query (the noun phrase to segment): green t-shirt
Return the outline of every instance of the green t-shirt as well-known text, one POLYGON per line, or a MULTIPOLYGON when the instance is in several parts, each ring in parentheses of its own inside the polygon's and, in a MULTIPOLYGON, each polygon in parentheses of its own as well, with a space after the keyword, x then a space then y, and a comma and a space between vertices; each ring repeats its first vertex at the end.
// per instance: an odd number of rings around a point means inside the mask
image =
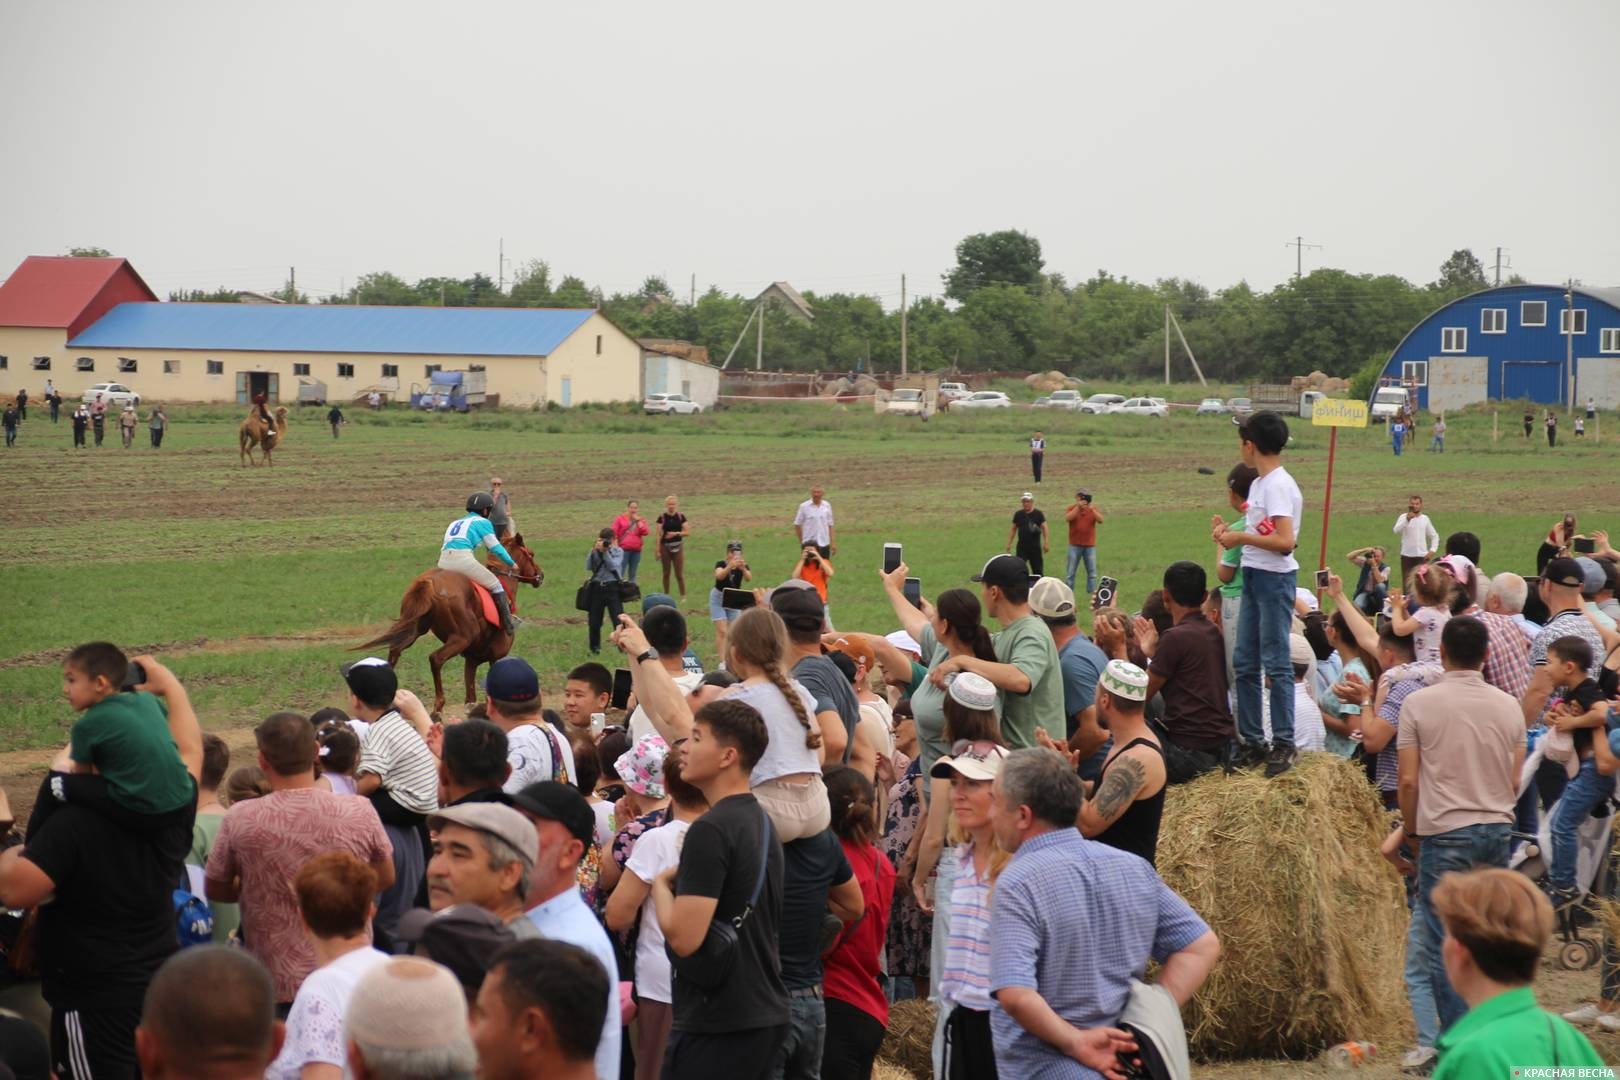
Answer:
POLYGON ((1512 1078, 1515 1067, 1548 1067, 1555 1063, 1573 1074, 1578 1068, 1605 1065, 1587 1039, 1567 1022, 1540 1009, 1529 986, 1508 990, 1473 1007, 1437 1039, 1438 1063, 1432 1075, 1433 1080, 1481 1080, 1494 1077, 1512 1078))
MULTIPOLYGON (((1223 551, 1220 558, 1221 565, 1235 568, 1236 572, 1232 580, 1219 586, 1220 595, 1224 598, 1241 598, 1243 587, 1242 554, 1244 550, 1242 544, 1223 551)), ((1245 519, 1240 518, 1230 523, 1229 527, 1242 529, 1245 519)))
POLYGON ((1004 693, 1001 730, 1004 743, 1010 749, 1035 746, 1035 729, 1041 728, 1060 737, 1066 732, 1063 689, 1060 662, 1050 630, 1039 618, 1032 614, 1013 621, 993 638, 996 655, 1001 662, 1019 667, 1033 683, 1028 694, 1004 693))
MULTIPOLYGON (((188 866, 205 869, 224 818, 224 814, 200 813, 195 816, 192 847, 185 860, 188 866)), ((240 925, 240 908, 238 904, 215 901, 208 901, 214 921, 213 940, 214 944, 225 944, 229 942, 231 935, 240 925)))
POLYGON ((76 763, 93 765, 106 782, 111 799, 130 812, 144 814, 161 814, 179 809, 190 801, 193 790, 191 777, 170 735, 165 707, 155 696, 144 692, 123 692, 111 695, 87 709, 74 724, 70 733, 70 756, 76 763))

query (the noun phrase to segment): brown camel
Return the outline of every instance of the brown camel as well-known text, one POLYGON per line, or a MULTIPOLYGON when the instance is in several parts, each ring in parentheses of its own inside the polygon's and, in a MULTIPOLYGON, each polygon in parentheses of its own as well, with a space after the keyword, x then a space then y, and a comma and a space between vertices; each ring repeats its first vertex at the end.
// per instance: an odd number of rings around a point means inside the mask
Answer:
POLYGON ((264 465, 272 465, 272 451, 283 439, 286 428, 287 408, 283 406, 275 409, 275 435, 269 437, 265 434, 267 427, 259 415, 257 407, 239 427, 239 446, 242 466, 260 464, 253 457, 252 448, 260 447, 264 465))

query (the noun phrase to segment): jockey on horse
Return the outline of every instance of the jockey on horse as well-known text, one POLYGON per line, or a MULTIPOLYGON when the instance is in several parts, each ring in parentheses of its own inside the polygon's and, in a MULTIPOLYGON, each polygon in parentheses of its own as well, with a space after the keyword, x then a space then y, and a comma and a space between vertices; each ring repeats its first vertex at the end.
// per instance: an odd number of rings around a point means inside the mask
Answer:
POLYGON ((509 566, 516 568, 516 563, 496 536, 488 519, 494 505, 492 497, 486 492, 478 492, 469 497, 466 504, 467 515, 451 523, 446 531, 438 565, 440 569, 458 572, 489 591, 497 607, 504 630, 511 636, 519 623, 512 614, 508 597, 498 577, 475 558, 474 552, 484 546, 509 566))

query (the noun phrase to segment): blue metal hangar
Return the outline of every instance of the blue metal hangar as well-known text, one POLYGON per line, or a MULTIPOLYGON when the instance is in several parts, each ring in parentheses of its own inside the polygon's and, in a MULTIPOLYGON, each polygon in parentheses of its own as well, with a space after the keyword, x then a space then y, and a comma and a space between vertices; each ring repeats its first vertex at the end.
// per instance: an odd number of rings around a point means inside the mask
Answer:
POLYGON ((1413 328, 1394 350, 1375 389, 1392 386, 1405 387, 1418 409, 1439 412, 1490 400, 1519 401, 1574 407, 1592 399, 1600 407, 1620 407, 1620 288, 1592 288, 1583 286, 1515 285, 1483 290, 1444 305, 1413 328))

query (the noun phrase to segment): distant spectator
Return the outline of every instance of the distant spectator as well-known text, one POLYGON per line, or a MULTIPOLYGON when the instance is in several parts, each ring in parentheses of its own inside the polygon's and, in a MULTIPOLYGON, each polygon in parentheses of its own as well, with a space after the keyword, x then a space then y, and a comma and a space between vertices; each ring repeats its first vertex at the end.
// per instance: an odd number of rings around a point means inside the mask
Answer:
POLYGON ((4 426, 5 444, 8 448, 14 446, 19 422, 18 412, 8 403, 0 417, 0 426, 4 426))
POLYGON ((1029 442, 1031 454, 1031 465, 1034 484, 1039 484, 1042 479, 1042 468, 1046 443, 1043 431, 1036 431, 1034 435, 1029 442))
POLYGON ((1049 549, 1049 531, 1044 513, 1036 508, 1033 492, 1024 492, 1020 497, 1020 508, 1014 512, 1004 550, 1008 553, 1014 553, 1016 544, 1016 557, 1025 563, 1030 576, 1039 577, 1044 575, 1044 555, 1049 549))
POLYGON ((685 552, 684 545, 691 532, 689 521, 680 511, 677 496, 671 495, 666 498, 664 512, 657 518, 658 540, 656 555, 663 567, 662 588, 665 593, 670 592, 670 575, 673 570, 681 600, 685 601, 686 591, 684 579, 685 552))
POLYGON ((489 490, 493 504, 489 519, 497 539, 503 541, 513 534, 513 519, 511 513, 509 492, 505 489, 503 480, 499 477, 490 477, 489 490))
POLYGON ((1086 572, 1085 596, 1089 597, 1095 595, 1097 584, 1096 544, 1096 529, 1105 519, 1102 513, 1094 507, 1091 494, 1084 490, 1077 490, 1074 503, 1065 511, 1068 534, 1068 548, 1065 580, 1071 589, 1075 589, 1077 572, 1082 562, 1086 572))
POLYGON ((153 408, 148 419, 148 423, 151 448, 156 449, 160 448, 169 422, 164 406, 160 404, 153 408))
POLYGON ((802 546, 806 541, 813 541, 822 556, 830 559, 836 556, 836 529, 833 511, 830 502, 825 500, 823 487, 816 483, 811 489, 810 498, 800 504, 795 515, 794 522, 797 543, 802 546))
POLYGON ((331 851, 347 851, 373 870, 382 889, 393 883, 395 871, 388 837, 371 804, 315 787, 313 769, 316 753, 315 735, 303 715, 283 712, 274 714, 255 728, 258 759, 272 790, 269 795, 233 806, 225 816, 207 866, 207 898, 241 904, 242 930, 247 947, 266 964, 275 979, 276 1003, 290 1007, 302 982, 316 966, 317 956, 300 919, 293 883, 303 865, 317 855, 331 851))
POLYGON ((331 428, 333 439, 339 438, 341 427, 346 424, 341 408, 338 404, 334 403, 329 410, 326 418, 331 428))
MULTIPOLYGON (((1242 559, 1244 548, 1237 546, 1227 548, 1216 541, 1216 551, 1220 601, 1220 629, 1222 633, 1229 685, 1236 685, 1234 660, 1239 616, 1242 605, 1243 582, 1242 559)), ((1255 468, 1240 462, 1229 471, 1226 482, 1228 504, 1241 516, 1229 523, 1228 528, 1241 527, 1246 514, 1248 495, 1259 473, 1255 468)))
POLYGON ((90 415, 86 407, 81 402, 73 412, 70 418, 73 435, 73 447, 83 449, 86 445, 86 431, 90 423, 90 415))
POLYGON ((627 504, 625 512, 616 517, 611 524, 617 542, 625 554, 625 580, 633 583, 637 582, 637 576, 646 538, 650 532, 650 525, 639 510, 639 502, 632 498, 627 504))
POLYGON ((133 404, 126 403, 120 415, 119 422, 121 439, 124 450, 132 447, 135 432, 138 422, 138 417, 133 404))
POLYGON ((139 1071, 92 1070, 82 1057, 56 1059, 70 1070, 62 1076, 139 1075, 156 1080, 258 1080, 283 1044, 284 1032, 275 1015, 272 980, 262 964, 247 953, 220 945, 196 946, 174 955, 159 969, 148 986, 132 1048, 139 1061, 139 1071))
POLYGON ((478 1065, 469 1030, 465 1000, 460 983, 446 967, 418 958, 394 958, 363 975, 352 993, 344 1022, 348 1069, 357 1080, 472 1080, 478 1065))
POLYGON ((595 1056, 598 1048, 594 1034, 603 1026, 601 1003, 611 977, 587 951, 566 943, 540 940, 520 943, 496 955, 472 1013, 472 1037, 478 1052, 478 1074, 481 1080, 592 1080, 596 1077, 595 1056))
MULTIPOLYGON (((225 740, 214 734, 206 732, 203 736, 203 762, 198 784, 198 806, 193 830, 191 851, 186 859, 191 890, 198 895, 205 894, 204 872, 227 809, 220 799, 219 790, 229 766, 230 752, 225 740)), ((210 905, 213 918, 213 941, 220 944, 226 943, 240 924, 239 905, 219 902, 210 905)))
POLYGON ((585 570, 587 574, 588 600, 587 622, 589 651, 594 655, 600 653, 601 631, 604 613, 608 616, 610 630, 617 625, 623 612, 620 585, 624 580, 624 552, 618 545, 611 528, 603 528, 599 532, 594 545, 585 560, 585 570))
POLYGON ((102 444, 105 432, 105 425, 106 413, 108 405, 103 396, 98 395, 96 400, 90 407, 90 418, 95 440, 95 445, 99 448, 102 444))
POLYGON ((1556 444, 1558 419, 1555 411, 1549 409, 1546 414, 1545 425, 1547 441, 1549 448, 1555 448, 1556 444))
POLYGON ((1424 512, 1424 500, 1420 495, 1414 494, 1409 497, 1408 510, 1396 519, 1392 531, 1400 539, 1401 577, 1401 587, 1403 591, 1408 587, 1412 570, 1435 555, 1439 546, 1440 538, 1430 519, 1424 512))
POLYGON ((752 571, 745 558, 741 540, 728 541, 725 558, 716 562, 713 574, 713 581, 708 600, 710 619, 714 627, 717 663, 723 664, 726 656, 726 639, 730 624, 741 616, 743 609, 725 607, 725 590, 741 590, 752 582, 752 571))
MULTIPOLYGON (((820 554, 814 543, 806 541, 801 547, 799 559, 790 575, 790 579, 808 583, 817 594, 824 606, 829 604, 829 592, 830 580, 837 572, 832 562, 820 554)), ((831 629, 830 607, 824 615, 824 627, 831 629)))
POLYGON ((1365 616, 1374 617, 1380 613, 1388 596, 1388 581, 1391 569, 1386 565, 1386 550, 1378 545, 1357 549, 1347 554, 1347 559, 1359 568, 1358 578, 1352 596, 1357 607, 1365 616))

